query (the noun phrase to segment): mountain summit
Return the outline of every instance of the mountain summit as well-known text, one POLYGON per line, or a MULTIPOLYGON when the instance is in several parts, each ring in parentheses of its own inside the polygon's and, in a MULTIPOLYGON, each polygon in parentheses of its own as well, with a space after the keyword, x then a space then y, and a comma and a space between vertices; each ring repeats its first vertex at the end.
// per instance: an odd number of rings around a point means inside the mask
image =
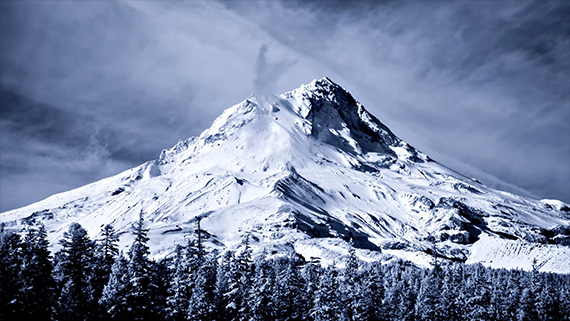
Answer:
POLYGON ((534 200, 491 189, 442 166, 397 137, 343 88, 326 77, 281 95, 270 97, 251 97, 227 109, 199 136, 180 141, 172 148, 161 152, 159 158, 114 176, 46 199, 28 206, 0 214, 0 219, 9 229, 22 229, 27 223, 44 222, 50 234, 50 241, 58 240, 72 222, 78 222, 95 237, 103 224, 112 224, 122 233, 122 244, 131 244, 129 232, 142 211, 150 229, 151 249, 156 256, 165 256, 194 233, 197 218, 210 246, 222 249, 238 246, 247 235, 253 247, 276 254, 295 251, 306 258, 319 257, 324 264, 332 263, 351 246, 355 246, 361 258, 367 260, 388 260, 400 258, 427 266, 434 256, 470 263, 480 262, 495 267, 531 269, 534 260, 540 270, 570 273, 570 207, 563 202, 552 200, 534 200))

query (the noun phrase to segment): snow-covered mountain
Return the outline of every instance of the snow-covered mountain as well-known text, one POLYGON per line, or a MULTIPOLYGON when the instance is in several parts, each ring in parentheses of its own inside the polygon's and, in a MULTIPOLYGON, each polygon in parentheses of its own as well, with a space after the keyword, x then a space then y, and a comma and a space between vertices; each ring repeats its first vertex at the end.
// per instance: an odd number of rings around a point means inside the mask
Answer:
POLYGON ((560 201, 531 199, 491 189, 472 179, 463 176, 439 164, 397 137, 344 89, 326 77, 282 95, 268 98, 251 97, 227 109, 201 135, 187 139, 162 152, 159 158, 114 176, 46 199, 28 206, 0 214, 0 220, 10 229, 22 229, 27 223, 41 221, 47 226, 51 243, 55 243, 72 222, 78 222, 96 239, 102 225, 112 223, 121 233, 123 246, 131 242, 130 230, 142 211, 150 232, 150 247, 155 256, 165 255, 192 234, 198 217, 211 247, 236 247, 247 234, 254 248, 265 248, 271 253, 294 250, 306 258, 320 257, 324 263, 333 263, 346 252, 351 241, 358 249, 358 255, 365 260, 388 260, 397 256, 426 266, 434 255, 470 263, 477 262, 496 267, 531 269, 533 259, 542 271, 570 272, 570 206, 560 201))

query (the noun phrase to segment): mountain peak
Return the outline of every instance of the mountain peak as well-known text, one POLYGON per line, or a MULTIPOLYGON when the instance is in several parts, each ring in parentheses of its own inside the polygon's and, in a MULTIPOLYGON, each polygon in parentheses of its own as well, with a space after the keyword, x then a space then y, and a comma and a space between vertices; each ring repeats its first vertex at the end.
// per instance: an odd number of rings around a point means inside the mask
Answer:
POLYGON ((344 88, 333 81, 329 77, 324 77, 319 79, 315 79, 308 84, 309 85, 304 85, 297 89, 318 96, 331 100, 338 99, 344 100, 351 103, 344 107, 352 107, 356 105, 356 101, 348 91, 344 88))
POLYGON ((325 77, 319 79, 315 79, 310 83, 313 84, 314 84, 318 86, 335 86, 341 88, 343 88, 337 84, 328 77, 325 76, 325 77))
POLYGON ((346 151, 357 148, 360 153, 377 152, 385 154, 394 154, 390 146, 400 146, 402 142, 390 129, 365 109, 363 105, 352 96, 349 91, 334 82, 329 77, 313 80, 313 81, 281 96, 285 100, 290 100, 292 105, 297 106, 296 113, 311 123, 311 135, 320 140, 339 146, 346 151), (341 146, 348 146, 347 150, 341 146))
POLYGON ((369 260, 386 261, 397 257, 428 265, 431 255, 472 263, 479 262, 497 267, 532 268, 534 258, 543 271, 570 271, 567 260, 570 254, 570 207, 562 202, 534 200, 490 189, 434 162, 397 137, 346 90, 325 77, 281 95, 272 97, 251 97, 227 109, 198 137, 182 141, 163 153, 160 158, 114 176, 0 215, 0 222, 13 230, 24 231, 26 224, 44 222, 52 241, 60 238, 70 224, 78 222, 96 237, 101 225, 113 224, 122 236, 123 247, 131 241, 129 232, 142 211, 155 244, 150 244, 153 255, 167 255, 195 231, 195 221, 200 218, 206 246, 232 249, 247 234, 255 248, 277 253, 297 252, 307 258, 315 256, 330 264, 352 243, 369 260))
MULTIPOLYGON (((293 141, 299 142, 299 137, 311 138, 356 157, 371 153, 376 153, 395 159, 399 157, 395 150, 404 151, 406 159, 421 162, 427 158, 392 133, 390 129, 365 109, 363 105, 354 98, 349 91, 334 82, 328 77, 316 79, 307 84, 278 96, 268 97, 252 95, 242 102, 227 109, 196 139, 202 146, 223 146, 228 139, 242 141, 255 140, 261 143, 268 137, 282 142, 281 147, 300 148, 293 141)), ((185 150, 191 145, 185 141, 170 150, 165 150, 161 155, 160 162, 168 161, 164 156, 173 156, 185 150)))

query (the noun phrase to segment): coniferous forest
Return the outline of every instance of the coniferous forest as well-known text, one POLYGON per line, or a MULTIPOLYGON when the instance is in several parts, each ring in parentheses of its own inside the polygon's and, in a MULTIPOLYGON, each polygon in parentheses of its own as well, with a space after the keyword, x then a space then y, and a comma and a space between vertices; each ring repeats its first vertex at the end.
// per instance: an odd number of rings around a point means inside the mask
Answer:
POLYGON ((254 257, 247 238, 238 250, 221 253, 204 251, 199 236, 185 246, 178 246, 172 256, 156 261, 149 258, 148 237, 141 218, 135 228, 135 240, 126 254, 119 252, 117 235, 112 226, 102 228, 102 238, 93 242, 79 224, 72 224, 60 242, 60 249, 52 257, 44 226, 29 227, 23 236, 2 229, 0 236, 0 320, 209 320, 511 320, 570 320, 570 275, 487 268, 481 265, 468 265, 457 263, 439 263, 432 269, 424 269, 402 261, 381 264, 360 262, 352 249, 343 267, 323 267, 317 262, 306 262, 301 257, 260 254, 254 257))

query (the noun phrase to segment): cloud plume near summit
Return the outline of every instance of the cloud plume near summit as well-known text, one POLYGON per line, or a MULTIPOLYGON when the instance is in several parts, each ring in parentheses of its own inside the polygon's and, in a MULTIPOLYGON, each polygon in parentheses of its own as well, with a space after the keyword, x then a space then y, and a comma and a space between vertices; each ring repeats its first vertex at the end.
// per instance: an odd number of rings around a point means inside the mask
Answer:
POLYGON ((254 83, 255 87, 255 93, 264 97, 273 94, 277 94, 276 89, 278 80, 284 75, 287 70, 291 68, 294 63, 291 61, 285 60, 281 60, 277 62, 272 62, 268 61, 268 46, 264 44, 260 47, 256 62, 254 83))

